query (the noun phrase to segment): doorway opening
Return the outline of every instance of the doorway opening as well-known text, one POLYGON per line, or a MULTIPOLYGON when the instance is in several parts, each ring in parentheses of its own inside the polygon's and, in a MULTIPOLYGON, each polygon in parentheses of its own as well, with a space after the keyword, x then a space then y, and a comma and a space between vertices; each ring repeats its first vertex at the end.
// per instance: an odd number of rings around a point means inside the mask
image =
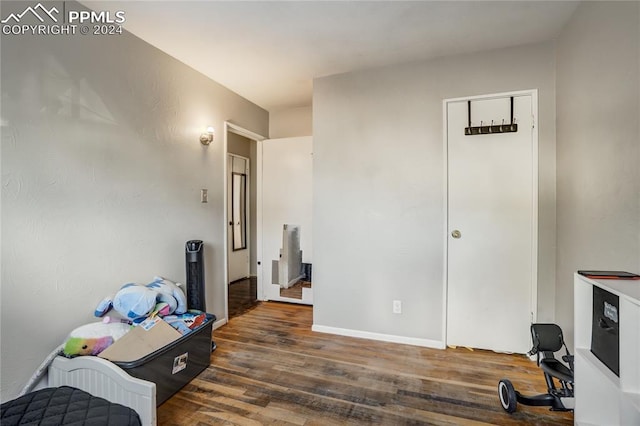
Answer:
POLYGON ((312 246, 312 138, 308 136, 265 140, 261 144, 261 214, 262 268, 263 272, 262 289, 265 300, 269 300, 309 305, 313 304, 313 290, 311 286, 312 246))
POLYGON ((259 242, 257 195, 259 183, 258 162, 258 144, 264 137, 227 122, 225 126, 225 207, 224 211, 225 221, 225 279, 227 290, 225 305, 227 319, 240 315, 255 306, 259 302, 258 289, 258 279, 260 272, 257 261, 259 242))

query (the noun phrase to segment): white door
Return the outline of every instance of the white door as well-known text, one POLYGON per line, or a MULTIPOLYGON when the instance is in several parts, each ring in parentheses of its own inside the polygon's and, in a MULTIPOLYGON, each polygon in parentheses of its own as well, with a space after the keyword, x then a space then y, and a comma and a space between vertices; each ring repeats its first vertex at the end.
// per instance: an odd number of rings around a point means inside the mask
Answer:
POLYGON ((273 268, 280 268, 279 263, 283 249, 283 232, 285 224, 289 228, 296 227, 299 235, 299 249, 302 253, 302 262, 312 264, 312 137, 288 138, 265 140, 261 142, 261 164, 262 168, 261 179, 262 186, 261 205, 262 254, 261 258, 262 272, 262 298, 266 300, 276 300, 306 304, 312 304, 312 288, 302 288, 302 299, 280 297, 279 273, 273 268))
MULTIPOLYGON (((529 327, 533 318, 533 296, 535 289, 535 244, 537 197, 535 192, 537 177, 537 136, 533 130, 534 92, 516 94, 513 98, 513 116, 518 126, 518 132, 465 135, 465 129, 469 124, 468 100, 455 100, 446 102, 448 177, 447 294, 447 344, 515 353, 525 353, 531 346, 529 327)), ((511 99, 508 95, 495 98, 476 98, 471 100, 471 126, 511 123, 511 99)))
POLYGON ((248 220, 249 216, 248 208, 249 180, 249 158, 228 154, 227 198, 228 236, 228 277, 229 283, 249 277, 250 273, 249 226, 248 220))

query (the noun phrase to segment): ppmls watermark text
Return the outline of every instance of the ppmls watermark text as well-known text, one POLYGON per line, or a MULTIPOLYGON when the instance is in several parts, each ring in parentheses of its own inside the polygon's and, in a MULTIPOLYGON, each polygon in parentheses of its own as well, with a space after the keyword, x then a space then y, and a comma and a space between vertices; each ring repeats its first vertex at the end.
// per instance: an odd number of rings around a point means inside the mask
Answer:
POLYGON ((114 11, 72 10, 67 9, 67 2, 54 2, 38 3, 34 6, 28 5, 22 10, 11 13, 0 21, 3 35, 73 35, 77 34, 86 35, 111 35, 123 33, 122 25, 126 21, 125 12, 121 10, 114 11))

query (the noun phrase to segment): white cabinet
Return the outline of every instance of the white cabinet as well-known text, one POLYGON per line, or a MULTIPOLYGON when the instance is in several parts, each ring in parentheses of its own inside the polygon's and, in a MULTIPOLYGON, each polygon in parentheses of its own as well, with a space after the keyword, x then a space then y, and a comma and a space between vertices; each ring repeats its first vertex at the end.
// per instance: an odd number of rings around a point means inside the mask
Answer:
POLYGON ((640 425, 640 280, 598 280, 587 278, 576 273, 574 279, 575 384, 576 382, 574 419, 577 425, 640 425), (593 305, 593 285, 619 296, 619 339, 620 373, 618 377, 590 352, 591 344, 593 305))

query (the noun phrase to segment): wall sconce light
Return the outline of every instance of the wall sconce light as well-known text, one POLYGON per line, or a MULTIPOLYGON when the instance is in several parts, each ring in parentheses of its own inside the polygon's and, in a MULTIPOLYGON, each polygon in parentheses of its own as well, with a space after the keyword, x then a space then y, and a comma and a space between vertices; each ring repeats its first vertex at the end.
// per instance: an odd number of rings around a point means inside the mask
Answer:
POLYGON ((206 129, 206 133, 201 133, 199 141, 200 139, 201 144, 206 145, 208 145, 213 141, 214 137, 214 128, 210 126, 206 129))

